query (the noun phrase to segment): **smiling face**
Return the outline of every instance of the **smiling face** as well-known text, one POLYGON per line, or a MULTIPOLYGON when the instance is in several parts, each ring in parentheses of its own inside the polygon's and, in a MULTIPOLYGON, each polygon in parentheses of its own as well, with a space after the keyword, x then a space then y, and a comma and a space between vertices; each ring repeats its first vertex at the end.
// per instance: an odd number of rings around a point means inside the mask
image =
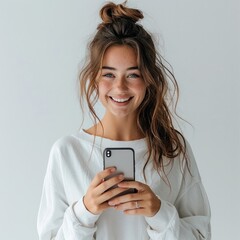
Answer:
POLYGON ((142 102, 144 98, 146 90, 146 85, 142 77, 138 67, 137 59, 137 55, 134 49, 128 46, 124 45, 115 45, 117 46, 112 46, 107 49, 104 55, 102 63, 102 68, 99 72, 98 84, 99 92, 99 98, 106 110, 106 115, 121 118, 125 117, 130 118, 136 120, 137 112, 138 107, 142 102))

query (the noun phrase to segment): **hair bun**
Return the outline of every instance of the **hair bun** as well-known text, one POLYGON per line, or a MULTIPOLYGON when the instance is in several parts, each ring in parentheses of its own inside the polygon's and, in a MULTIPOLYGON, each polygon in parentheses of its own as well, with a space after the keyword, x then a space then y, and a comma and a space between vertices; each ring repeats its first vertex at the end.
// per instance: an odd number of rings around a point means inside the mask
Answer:
POLYGON ((111 2, 105 5, 104 5, 100 11, 100 17, 102 18, 103 22, 103 24, 108 24, 114 22, 114 20, 121 18, 124 18, 131 21, 135 23, 144 17, 141 11, 140 10, 126 7, 125 5, 127 1, 126 1, 122 4, 120 4, 116 5, 115 3, 111 2))

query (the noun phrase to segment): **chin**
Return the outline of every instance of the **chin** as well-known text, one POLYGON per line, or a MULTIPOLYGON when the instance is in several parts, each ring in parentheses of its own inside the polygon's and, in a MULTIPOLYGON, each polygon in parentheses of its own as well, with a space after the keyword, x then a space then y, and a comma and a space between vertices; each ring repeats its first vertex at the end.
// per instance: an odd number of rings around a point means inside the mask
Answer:
MULTIPOLYGON (((110 113, 112 114, 111 115, 115 118, 122 119, 122 120, 127 119, 136 119, 136 114, 132 113, 122 112, 117 111, 119 112, 114 111, 110 113)), ((124 122, 123 123, 124 125, 124 122)))

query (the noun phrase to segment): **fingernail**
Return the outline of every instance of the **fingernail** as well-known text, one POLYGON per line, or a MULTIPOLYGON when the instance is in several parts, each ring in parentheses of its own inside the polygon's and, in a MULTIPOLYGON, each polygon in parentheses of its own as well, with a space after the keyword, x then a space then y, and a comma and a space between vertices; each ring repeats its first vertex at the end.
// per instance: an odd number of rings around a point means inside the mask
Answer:
POLYGON ((123 180, 124 179, 124 175, 120 174, 122 175, 119 175, 119 180, 123 180))
POLYGON ((107 203, 111 206, 114 206, 114 203, 111 201, 110 201, 107 203))
POLYGON ((109 171, 114 172, 116 171, 116 168, 110 168, 112 169, 109 171))

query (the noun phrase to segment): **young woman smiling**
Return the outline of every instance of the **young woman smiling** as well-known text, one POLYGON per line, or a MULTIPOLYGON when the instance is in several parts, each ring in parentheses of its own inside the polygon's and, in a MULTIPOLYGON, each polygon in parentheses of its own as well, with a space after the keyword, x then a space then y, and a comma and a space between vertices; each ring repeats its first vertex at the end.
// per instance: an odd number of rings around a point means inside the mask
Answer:
POLYGON ((88 129, 83 129, 69 136, 63 137, 56 141, 51 149, 38 218, 38 230, 40 239, 45 240, 55 239, 80 240, 86 239, 109 240, 148 240, 178 240, 211 239, 209 204, 193 154, 189 145, 182 134, 175 129, 172 122, 172 114, 168 108, 170 88, 168 84, 172 83, 178 94, 178 86, 174 77, 163 64, 150 35, 138 22, 143 16, 142 12, 136 9, 129 8, 124 4, 107 3, 100 11, 100 15, 103 21, 98 27, 97 32, 89 46, 89 58, 79 77, 82 100, 85 98, 91 113, 95 120, 94 125, 88 129), (124 181, 124 174, 118 174, 113 177, 107 178, 118 169, 111 167, 103 170, 103 149, 110 148, 133 148, 135 153, 135 181, 124 181), (105 114, 101 120, 97 115, 93 106, 99 99, 105 109, 105 114), (134 188, 137 192, 119 195, 129 188, 134 188))

